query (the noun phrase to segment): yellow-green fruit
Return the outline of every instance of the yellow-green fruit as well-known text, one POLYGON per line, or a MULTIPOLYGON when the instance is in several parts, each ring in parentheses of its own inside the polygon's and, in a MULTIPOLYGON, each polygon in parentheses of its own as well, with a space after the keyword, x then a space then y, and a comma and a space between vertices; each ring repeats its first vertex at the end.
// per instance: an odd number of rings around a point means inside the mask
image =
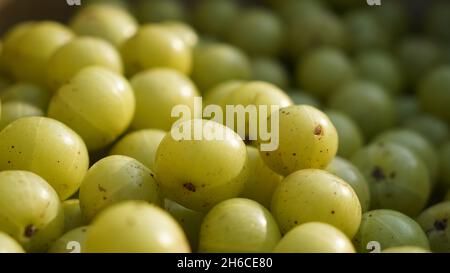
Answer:
POLYGON ((283 177, 272 170, 264 163, 259 152, 257 148, 251 146, 247 146, 248 164, 248 169, 249 175, 243 191, 241 194, 242 197, 254 200, 268 208, 270 208, 271 201, 272 199, 272 195, 276 188, 280 183, 283 177))
POLYGON ((212 104, 221 106, 222 109, 225 109, 225 101, 228 96, 236 89, 243 85, 246 82, 237 80, 230 80, 232 81, 227 81, 219 84, 209 90, 203 92, 204 103, 204 107, 205 107, 212 104))
POLYGON ((259 81, 264 81, 275 85, 281 88, 286 88, 289 84, 289 76, 287 71, 280 61, 276 60, 278 59, 270 58, 259 57, 257 58, 253 58, 251 63, 252 67, 252 80, 259 81))
POLYGON ((141 23, 152 22, 159 22, 169 20, 183 20, 186 15, 183 6, 183 1, 179 0, 139 0, 136 5, 135 12, 137 17, 141 23))
POLYGON ((6 233, 0 231, 0 254, 5 253, 25 253, 25 252, 21 245, 6 233))
POLYGON ((48 116, 64 122, 82 137, 90 151, 97 150, 110 144, 121 134, 127 129, 134 115, 135 101, 133 90, 127 80, 122 76, 102 67, 88 67, 80 71, 70 82, 59 89, 52 99, 49 106, 48 116))
POLYGON ((12 122, 18 119, 23 117, 38 116, 45 116, 42 110, 34 106, 24 102, 12 101, 13 102, 2 103, 1 110, 0 127, 0 131, 12 122))
POLYGON ((55 190, 58 194, 61 200, 65 200, 78 190, 80 184, 88 168, 89 160, 87 149, 82 139, 73 131, 68 127, 62 123, 50 118, 40 117, 26 117, 14 121, 0 132, 0 170, 11 170, 20 169, 34 172, 46 180, 55 190))
POLYGON ((140 27, 137 33, 129 39, 122 45, 121 50, 122 57, 124 61, 127 74, 131 76, 141 71, 152 68, 162 67, 175 69, 184 74, 189 74, 191 70, 192 56, 191 47, 184 42, 182 38, 171 30, 159 25, 149 24, 140 27))
POLYGON ((48 251, 50 253, 85 253, 85 243, 88 226, 82 226, 71 230, 67 232, 54 242, 48 251))
POLYGON ((211 121, 196 119, 195 120, 182 122, 163 138, 158 149, 156 158, 155 169, 164 194, 170 199, 188 208, 199 211, 206 211, 219 202, 239 195, 242 191, 247 180, 247 156, 245 144, 240 137, 229 128, 221 124, 211 121))
POLYGON ((59 23, 47 21, 44 21, 24 27, 16 35, 16 39, 12 36, 12 44, 5 46, 5 50, 4 54, 9 68, 11 72, 17 80, 33 82, 33 83, 46 84, 46 72, 45 68, 52 55, 62 46, 68 42, 73 38, 73 33, 66 27, 59 23))
POLYGON ((202 93, 223 82, 233 80, 245 80, 251 78, 251 65, 247 56, 239 49, 228 44, 214 43, 199 44, 194 50, 193 62, 192 78, 202 93))
POLYGON ((133 129, 146 129, 151 128, 169 131, 176 120, 177 122, 177 117, 172 117, 172 111, 176 105, 181 105, 184 107, 188 107, 189 111, 194 116, 183 116, 183 120, 188 120, 192 118, 201 118, 198 113, 194 113, 194 97, 199 96, 197 89, 189 78, 176 70, 164 68, 159 68, 142 72, 135 75, 131 80, 131 84, 133 88, 136 99, 136 111, 131 125, 133 129))
POLYGON ((178 21, 166 21, 159 24, 163 26, 177 35, 189 46, 192 47, 196 46, 197 43, 199 38, 195 30, 189 25, 185 23, 178 21))
POLYGON ((136 160, 126 156, 114 155, 103 158, 93 165, 88 171, 81 184, 79 195, 81 209, 84 219, 89 222, 101 211, 114 204, 126 200, 143 200, 158 205, 162 205, 162 199, 160 195, 159 187, 154 174, 142 164, 136 160))
POLYGON ((245 252, 258 253, 271 252, 280 239, 281 235, 276 222, 268 210, 256 202, 248 199, 238 198, 234 198, 222 202, 213 207, 204 218, 200 231, 199 246, 199 252, 224 252, 228 253, 233 252, 245 252))
POLYGON ((195 211, 182 206, 175 202, 165 198, 165 210, 167 211, 176 219, 183 229, 190 243, 193 252, 196 252, 198 248, 198 244, 199 238, 200 228, 205 215, 204 213, 195 211))
POLYGON ((171 217, 169 213, 158 207, 141 201, 127 201, 112 206, 98 215, 88 230, 86 240, 86 252, 111 253, 137 253, 135 252, 165 253, 169 252, 176 253, 183 253, 190 252, 190 248, 185 235, 176 220, 171 217))
POLYGON ((193 23, 196 28, 203 33, 217 37, 224 36, 225 32, 229 29, 239 11, 239 6, 236 1, 222 0, 203 0, 201 1, 197 1, 194 7, 193 12, 193 23))
POLYGON ((392 247, 384 249, 381 253, 430 253, 430 251, 420 247, 414 246, 401 246, 397 247, 392 247))
POLYGON ((58 49, 51 57, 47 65, 47 75, 48 83, 53 89, 55 92, 60 87, 66 84, 70 83, 71 79, 82 69, 90 66, 100 66, 122 75, 123 69, 122 61, 118 52, 112 45, 103 39, 91 37, 78 37, 58 49))
POLYGON ((294 105, 279 110, 274 116, 273 112, 269 122, 276 124, 278 120, 271 120, 278 117, 279 131, 278 146, 273 150, 269 151, 261 149, 261 155, 265 163, 272 169, 278 173, 284 175, 290 174, 298 170, 312 168, 323 169, 329 164, 336 154, 338 147, 338 136, 335 127, 324 113, 313 107, 305 105, 294 105))
POLYGON ((309 169, 296 172, 286 177, 277 188, 273 195, 271 210, 284 234, 296 226, 308 222, 322 222, 330 224, 341 230, 351 239, 356 233, 361 222, 361 206, 359 202, 358 197, 350 185, 338 177, 325 171, 313 169, 309 169))
POLYGON ((109 5, 93 5, 81 9, 70 22, 70 27, 73 29, 75 33, 81 36, 92 36, 102 38, 108 41, 112 44, 118 47, 126 40, 137 32, 138 25, 136 21, 129 12, 122 8, 109 5))
POLYGON ((79 199, 69 199, 62 202, 62 206, 64 211, 64 222, 65 220, 64 228, 64 232, 67 232, 76 228, 83 226, 85 222, 82 216, 79 199))
POLYGON ((8 234, 23 246, 25 250, 32 252, 41 252, 46 250, 54 240, 55 240, 62 234, 64 226, 64 218, 63 211, 58 196, 51 186, 44 180, 36 174, 25 171, 2 171, 0 174, 0 230, 8 234))
POLYGON ((355 253, 355 250, 350 240, 343 232, 331 225, 318 222, 310 222, 298 226, 289 231, 280 241, 275 248, 273 252, 282 253, 355 253))
POLYGON ((146 129, 132 132, 126 135, 117 142, 114 145, 111 149, 109 155, 123 155, 131 157, 137 160, 153 171, 157 149, 159 145, 166 133, 166 132, 160 130, 150 129, 146 129))
POLYGON ((44 112, 46 112, 51 95, 49 91, 37 85, 28 83, 22 83, 16 83, 10 86, 1 92, 0 95, 2 102, 17 101, 24 102, 36 106, 44 112))

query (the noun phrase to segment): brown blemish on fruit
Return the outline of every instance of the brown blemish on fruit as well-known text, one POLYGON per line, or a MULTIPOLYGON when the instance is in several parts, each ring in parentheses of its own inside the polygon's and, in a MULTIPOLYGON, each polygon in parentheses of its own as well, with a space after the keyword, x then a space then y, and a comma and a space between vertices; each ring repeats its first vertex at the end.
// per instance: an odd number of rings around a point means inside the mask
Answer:
POLYGON ((32 224, 28 225, 25 229, 24 234, 25 237, 30 238, 35 234, 36 234, 37 230, 37 228, 33 225, 32 224))
POLYGON ((334 216, 335 212, 334 209, 333 211, 332 209, 331 214, 333 214, 334 216))
POLYGON ((439 219, 434 222, 434 226, 435 230, 440 231, 442 231, 446 229, 447 227, 448 219, 439 219))
POLYGON ((375 166, 371 174, 374 179, 378 182, 385 179, 386 177, 383 171, 380 167, 376 166, 375 166))
POLYGON ((390 174, 390 178, 393 179, 396 177, 396 173, 395 172, 391 172, 390 174))
POLYGON ((184 186, 183 187, 189 191, 194 192, 196 192, 196 188, 194 184, 190 183, 186 183, 182 185, 184 186))
POLYGON ((104 188, 99 184, 98 185, 98 190, 102 192, 106 192, 106 189, 104 188))
POLYGON ((314 135, 319 136, 319 135, 322 136, 323 134, 323 129, 321 125, 320 124, 316 126, 314 130, 314 135))

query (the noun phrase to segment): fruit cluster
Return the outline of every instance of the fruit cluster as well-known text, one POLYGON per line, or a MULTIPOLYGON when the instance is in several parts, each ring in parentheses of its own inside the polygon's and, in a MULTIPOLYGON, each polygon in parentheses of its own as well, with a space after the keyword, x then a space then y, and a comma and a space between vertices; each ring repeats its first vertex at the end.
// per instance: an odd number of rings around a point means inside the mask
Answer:
MULTIPOLYGON (((414 19, 406 6, 396 1, 382 1, 382 6, 370 6, 359 0, 262 0, 244 4, 236 0, 198 0, 187 6, 176 0, 84 0, 67 25, 52 21, 21 21, 5 33, 0 44, 0 252, 297 252, 450 252, 450 3, 434 1, 414 19), (254 106, 279 106, 266 119, 276 131, 277 147, 273 150, 261 149, 268 139, 239 133, 235 128, 197 110, 196 98, 202 96, 204 108, 214 104, 225 111, 229 105, 254 106), (175 139, 174 132, 185 127, 188 136, 195 135, 194 127, 225 137, 221 138, 175 139), (174 119, 174 108, 181 105, 192 113, 174 119)), ((243 116, 244 128, 260 132, 261 124, 254 125, 249 116, 243 116)), ((258 107, 256 116, 265 116, 258 107)))

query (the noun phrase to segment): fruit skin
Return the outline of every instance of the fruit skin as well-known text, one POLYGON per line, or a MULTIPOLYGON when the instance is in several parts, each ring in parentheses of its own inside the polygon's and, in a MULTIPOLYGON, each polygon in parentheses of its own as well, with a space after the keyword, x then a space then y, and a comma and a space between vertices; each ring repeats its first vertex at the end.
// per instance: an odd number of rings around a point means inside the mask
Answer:
MULTIPOLYGON (((159 129, 169 131, 177 118, 171 116, 173 108, 177 105, 184 105, 188 107, 194 115, 192 118, 201 118, 194 110, 194 97, 198 97, 199 93, 193 82, 186 76, 174 69, 160 68, 156 68, 138 73, 130 80, 136 99, 136 108, 134 117, 131 124, 132 129, 159 129)), ((184 119, 191 119, 190 116, 184 119)))
POLYGON ((241 12, 240 12, 231 25, 227 37, 229 42, 242 49, 249 54, 259 56, 275 56, 279 54, 285 38, 284 24, 278 15, 269 10, 261 8, 250 8, 241 12))
POLYGON ((337 155, 345 158, 349 158, 364 145, 364 138, 360 128, 348 115, 342 112, 334 110, 329 110, 324 112, 334 125, 337 131, 339 137, 339 141, 337 155))
POLYGON ((446 253, 450 252, 450 226, 449 222, 450 214, 450 201, 439 203, 430 207, 425 210, 418 216, 417 221, 421 226, 425 233, 427 234, 431 249, 434 252, 442 252, 446 253))
POLYGON ((381 253, 431 253, 430 251, 420 247, 412 246, 401 246, 397 247, 391 247, 383 250, 381 253))
POLYGON ((192 48, 196 46, 198 42, 199 38, 197 33, 196 32, 193 27, 186 23, 184 23, 180 21, 165 21, 161 23, 160 24, 160 25, 175 33, 177 35, 190 47, 192 48))
POLYGON ((134 17, 133 18, 129 12, 122 8, 110 5, 91 5, 93 6, 88 6, 80 10, 71 20, 69 24, 76 34, 83 36, 91 36, 105 39, 118 48, 122 43, 137 32, 138 25, 134 17))
POLYGON ((169 212, 178 222, 183 229, 189 241, 191 248, 193 252, 197 252, 198 248, 199 237, 200 229, 202 223, 205 215, 204 213, 195 211, 182 206, 175 202, 165 198, 165 210, 169 212))
POLYGON ((11 102, 3 103, 1 108, 0 131, 12 122, 18 119, 23 117, 38 116, 44 116, 44 113, 38 108, 30 104, 16 101, 11 102))
POLYGON ((341 111, 351 117, 363 132, 365 139, 369 140, 377 134, 394 126, 396 121, 394 102, 390 96, 379 86, 370 82, 357 80, 348 83, 340 87, 331 97, 329 101, 329 107, 332 109, 341 111))
POLYGON ((168 198, 188 208, 198 211, 206 211, 219 202, 239 195, 242 191, 248 176, 247 155, 245 144, 236 133, 221 124, 211 121, 196 119, 182 122, 164 137, 158 148, 155 165, 155 169, 163 194, 168 198), (200 140, 194 140, 194 128, 200 128, 204 132, 208 132, 207 136, 211 136, 210 132, 214 132, 223 138, 219 139, 208 140, 204 137, 200 140), (187 132, 191 140, 187 139, 176 140, 174 137, 180 129, 187 132))
POLYGON ((321 48, 310 52, 310 53, 303 58, 301 58, 297 66, 297 70, 296 74, 298 86, 310 93, 322 98, 326 98, 338 87, 350 81, 354 78, 354 71, 352 65, 343 52, 332 48, 321 48))
POLYGON ((102 148, 110 144, 121 134, 127 129, 130 124, 134 114, 135 106, 135 98, 132 88, 126 79, 120 75, 110 71, 106 68, 94 66, 82 69, 69 83, 60 88, 51 100, 48 111, 48 116, 64 122, 82 137, 90 151, 94 151, 102 148))
POLYGON ((363 175, 356 166, 354 166, 351 162, 339 157, 335 157, 329 165, 327 166, 326 171, 339 177, 350 185, 353 189, 357 195, 361 205, 362 213, 368 211, 370 206, 370 191, 368 183, 363 175))
POLYGON ((201 226, 199 240, 199 252, 214 252, 212 253, 224 252, 228 253, 233 252, 245 252, 258 253, 271 252, 281 238, 281 235, 275 220, 268 210, 258 203, 249 199, 239 198, 234 198, 222 202, 213 207, 206 215, 201 226))
POLYGON ((47 81, 52 90, 56 91, 63 85, 70 83, 71 79, 77 75, 82 69, 91 66, 100 66, 106 68, 115 73, 122 74, 123 72, 123 66, 122 61, 118 52, 112 45, 103 39, 92 37, 78 37, 58 48, 50 58, 47 65, 47 81))
POLYGON ((169 20, 177 20, 182 21, 186 18, 186 13, 183 6, 183 1, 177 0, 150 0, 152 1, 144 0, 139 0, 134 10, 137 17, 141 23, 154 22, 161 22, 169 20))
POLYGON ((85 223, 81 212, 80 203, 79 199, 69 199, 62 202, 62 207, 64 211, 64 222, 65 220, 64 228, 64 232, 67 232, 80 227, 84 225, 85 223))
POLYGON ((289 77, 288 73, 283 65, 277 59, 271 58, 257 57, 252 59, 251 63, 252 67, 252 80, 259 81, 264 81, 275 85, 281 88, 286 88, 289 84, 289 77))
POLYGON ((439 170, 439 160, 437 154, 437 152, 431 144, 423 137, 419 134, 413 131, 405 129, 392 129, 394 130, 387 131, 377 136, 373 143, 382 143, 391 142, 403 146, 413 152, 416 156, 420 158, 427 167, 429 171, 430 175, 430 181, 434 186, 439 170))
POLYGON ((307 169, 292 173, 283 180, 274 192, 272 200, 271 210, 280 227, 281 233, 286 233, 296 226, 308 222, 321 222, 330 224, 341 230, 351 239, 357 231, 361 220, 361 206, 359 202, 358 197, 350 185, 338 177, 322 170, 312 169, 307 169))
POLYGON ((288 175, 298 170, 312 168, 322 169, 326 167, 336 154, 338 147, 338 136, 335 127, 324 113, 313 107, 305 105, 295 105, 282 108, 278 111, 279 119, 279 145, 274 151, 264 151, 260 149, 261 156, 266 164, 273 170, 282 175, 288 175))
POLYGON ((239 5, 235 1, 223 0, 203 0, 201 1, 197 1, 194 6, 193 13, 193 23, 196 28, 203 33, 213 36, 218 37, 223 37, 226 31, 233 22, 238 13, 239 9, 239 5))
POLYGON ((122 44, 120 51, 125 65, 127 75, 132 76, 137 73, 144 70, 158 67, 167 68, 171 68, 177 70, 181 73, 186 75, 190 74, 192 67, 192 52, 191 47, 184 42, 182 38, 172 31, 163 26, 148 24, 140 27, 135 35, 122 44))
POLYGON ((48 251, 48 253, 85 253, 85 243, 88 226, 81 226, 71 230, 67 232, 54 242, 48 251))
POLYGON ((353 242, 358 252, 363 253, 368 253, 367 244, 372 241, 376 241, 380 244, 381 250, 387 249, 392 247, 409 246, 421 247, 428 251, 429 245, 427 237, 418 224, 414 220, 403 214, 397 211, 381 209, 382 210, 374 210, 364 213, 362 219, 358 232, 353 239, 353 242))
POLYGON ((42 112, 46 112, 51 95, 49 91, 45 89, 40 86, 33 84, 20 82, 20 83, 13 84, 9 86, 3 90, 1 90, 0 97, 3 102, 18 101, 27 103, 39 108, 42 112))
POLYGON ((218 84, 209 90, 207 90, 203 92, 204 104, 205 108, 208 105, 213 104, 218 105, 222 107, 222 109, 225 109, 226 100, 230 94, 232 94, 236 89, 240 87, 247 82, 243 81, 237 80, 229 80, 231 81, 226 81, 219 84, 218 84))
POLYGON ((246 55, 239 49, 231 45, 220 43, 208 43, 206 44, 200 44, 194 49, 193 60, 193 68, 191 77, 198 87, 201 92, 204 92, 223 82, 233 80, 248 80, 251 76, 251 66, 250 61, 246 55))
POLYGON ((1 231, 0 232, 0 254, 9 253, 25 253, 25 251, 20 244, 7 234, 1 231))
POLYGON ((280 241, 277 245, 274 250, 275 253, 355 253, 355 250, 350 240, 343 232, 331 225, 317 222, 310 222, 298 226, 289 231, 280 241))
POLYGON ((46 250, 54 240, 55 240, 62 234, 64 226, 64 218, 63 211, 58 196, 51 186, 44 180, 36 174, 26 171, 2 171, 0 174, 0 230, 8 234, 20 243, 25 250, 31 252, 41 252, 46 250))
POLYGON ((243 191, 240 196, 246 198, 256 201, 261 204, 267 208, 270 208, 273 193, 278 185, 282 182, 283 177, 272 170, 264 163, 259 152, 257 148, 251 146, 247 146, 248 164, 248 170, 249 174, 243 191))
POLYGON ((52 55, 61 47, 71 40, 74 36, 71 30, 65 26, 55 22, 45 21, 36 22, 19 29, 7 44, 5 41, 4 55, 9 69, 16 80, 30 82, 42 85, 46 85, 46 73, 45 68, 52 55))
POLYGON ((88 168, 89 160, 87 149, 82 139, 72 130, 62 123, 50 118, 42 117, 27 117, 16 120, 10 124, 0 132, 0 170, 7 170, 20 169, 34 172, 46 180, 55 190, 58 194, 61 200, 65 200, 78 190, 80 184, 88 168))
POLYGON ((109 155, 122 155, 131 157, 137 160, 143 164, 151 170, 154 170, 155 159, 158 146, 166 134, 166 132, 161 130, 149 129, 145 129, 132 132, 126 135, 114 144, 109 153, 109 155))
POLYGON ((86 222, 90 222, 99 212, 116 203, 126 200, 143 200, 161 206, 162 204, 158 182, 156 181, 155 176, 151 171, 138 161, 129 157, 117 155, 113 155, 104 158, 95 163, 87 172, 81 184, 79 195, 81 212, 86 222))
POLYGON ((90 226, 88 230, 85 244, 87 253, 186 253, 191 251, 185 235, 176 220, 171 217, 169 213, 158 207, 142 201, 126 201, 114 205, 99 214, 90 226))
POLYGON ((409 129, 415 131, 420 134, 436 147, 438 148, 442 145, 449 139, 450 133, 449 129, 446 123, 442 120, 429 114, 419 114, 411 117, 404 122, 404 126, 409 129))
POLYGON ((450 190, 450 141, 441 147, 439 154, 440 168, 440 176, 441 186, 445 189, 450 190))
POLYGON ((383 28, 379 23, 373 14, 372 15, 368 9, 360 9, 356 9, 347 13, 344 18, 344 21, 348 35, 349 39, 348 43, 351 47, 352 50, 356 52, 364 50, 378 49, 382 49, 386 48, 389 44, 389 36, 383 28))
POLYGON ((431 185, 429 173, 425 164, 414 153, 400 145, 393 143, 377 143, 366 147, 355 154, 352 158, 353 164, 358 167, 365 177, 369 184, 371 196, 371 209, 391 209, 396 210, 410 216, 417 216, 425 206, 430 194, 431 185))
POLYGON ((419 84, 418 97, 420 105, 424 110, 445 120, 450 124, 450 111, 448 110, 448 106, 450 103, 450 89, 447 88, 450 84, 450 66, 446 65, 448 66, 443 66, 431 71, 419 84))

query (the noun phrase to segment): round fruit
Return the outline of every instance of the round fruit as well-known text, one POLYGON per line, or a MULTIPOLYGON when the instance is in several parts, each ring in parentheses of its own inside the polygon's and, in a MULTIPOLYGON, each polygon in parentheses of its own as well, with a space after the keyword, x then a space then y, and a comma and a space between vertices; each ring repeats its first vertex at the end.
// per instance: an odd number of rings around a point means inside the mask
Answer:
POLYGON ((2 171, 0 174, 0 230, 8 234, 23 246, 25 250, 33 252, 41 252, 46 250, 54 240, 55 240, 62 234, 64 226, 64 217, 58 196, 51 186, 47 182, 37 175, 33 173, 25 171, 2 171))
POLYGON ((206 211, 219 202, 239 195, 242 191, 247 180, 247 156, 245 144, 237 134, 227 127, 212 121, 196 119, 191 121, 186 121, 173 128, 171 132, 164 137, 158 148, 155 165, 155 169, 164 194, 172 200, 188 208, 199 211, 206 211))
POLYGON ((191 71, 192 56, 191 47, 184 42, 182 37, 168 28, 162 25, 148 24, 140 27, 136 34, 126 41, 121 48, 121 52, 126 68, 127 74, 131 76, 141 71, 152 68, 161 67, 174 69, 184 74, 189 74, 191 71))
POLYGON ((314 96, 309 93, 293 89, 295 90, 290 90, 288 94, 296 105, 301 105, 303 104, 315 107, 316 108, 320 108, 321 106, 321 102, 314 96))
POLYGON ((238 4, 234 1, 224 0, 203 0, 201 1, 197 1, 197 3, 194 7, 193 14, 193 22, 195 27, 204 34, 219 37, 223 36, 235 19, 235 18, 238 13, 239 8, 238 4))
POLYGON ((83 226, 85 223, 81 212, 80 203, 79 199, 69 199, 62 202, 62 207, 64 211, 64 222, 65 220, 64 228, 64 232, 67 232, 76 228, 83 226))
POLYGON ((126 200, 143 200, 158 205, 162 205, 162 199, 160 195, 159 186, 153 173, 141 163, 134 159, 125 156, 116 155, 103 158, 96 163, 89 169, 84 178, 81 185, 79 195, 81 211, 84 218, 89 222, 101 211, 114 204, 126 200))
POLYGON ((380 250, 388 249, 392 247, 409 246, 419 247, 428 250, 429 246, 428 240, 425 234, 420 227, 414 220, 399 212, 391 210, 375 210, 364 213, 362 219, 358 232, 353 239, 354 244, 358 252, 365 253, 371 251, 368 248, 371 242, 377 242, 381 248, 380 250))
POLYGON ((89 162, 88 153, 85 145, 81 138, 73 131, 65 125, 53 119, 42 117, 26 117, 14 121, 0 132, 0 170, 15 170, 19 169, 26 170, 36 173, 47 181, 55 190, 58 194, 61 200, 65 200, 78 190, 80 184, 87 170, 89 162))
POLYGON ((259 57, 252 59, 251 63, 252 67, 252 80, 257 81, 264 81, 275 85, 281 88, 287 87, 289 83, 289 78, 288 73, 282 64, 276 59, 270 58, 259 57))
POLYGON ((199 88, 202 93, 222 82, 233 80, 245 80, 251 78, 251 65, 247 56, 239 49, 230 45, 217 43, 200 44, 194 49, 192 78, 199 88))
POLYGON ((45 84, 46 74, 45 68, 52 55, 62 46, 68 42, 73 38, 73 33, 66 27, 59 23, 47 21, 41 21, 28 26, 21 29, 16 38, 12 37, 11 44, 5 44, 4 56, 6 58, 9 69, 17 80, 26 81, 41 84, 45 84))
POLYGON ((419 106, 417 100, 415 96, 405 95, 401 96, 397 96, 395 99, 396 110, 396 114, 398 118, 399 123, 403 125, 407 125, 405 124, 410 118, 414 117, 417 117, 420 112, 419 106))
POLYGON ((11 101, 13 102, 2 103, 1 109, 0 130, 4 128, 12 122, 18 119, 23 117, 40 116, 44 116, 44 113, 38 108, 30 104, 17 101, 11 101))
POLYGON ((127 80, 122 76, 102 67, 87 67, 79 72, 70 82, 62 87, 53 97, 50 103, 48 112, 48 116, 54 118, 63 122, 69 126, 83 138, 89 150, 93 151, 104 147, 111 143, 128 128, 134 115, 135 101, 133 90, 127 80))
POLYGON ((74 76, 82 69, 91 66, 100 66, 122 75, 123 69, 122 61, 116 49, 109 43, 100 38, 88 37, 78 37, 61 47, 53 54, 48 62, 47 69, 47 77, 49 85, 56 91, 60 87, 69 83, 74 76))
POLYGON ((109 153, 111 155, 122 155, 131 157, 137 160, 153 171, 157 149, 160 143, 165 136, 166 132, 160 130, 150 129, 145 130, 141 130, 132 132, 127 134, 114 144, 109 153))
POLYGON ((434 184, 438 174, 439 170, 439 161, 436 150, 434 148, 426 139, 419 134, 413 131, 405 129, 396 129, 387 131, 376 137, 373 143, 382 143, 391 142, 403 146, 411 151, 424 162, 427 167, 430 174, 430 181, 434 184))
POLYGON ((125 9, 110 5, 91 5, 80 10, 72 19, 69 26, 74 30, 75 33, 81 36, 92 36, 102 38, 108 41, 112 44, 118 47, 126 40, 136 33, 138 26, 136 21, 125 9))
POLYGON ((18 101, 27 103, 36 106, 44 112, 46 112, 51 95, 49 91, 37 85, 26 83, 18 83, 11 85, 0 93, 0 97, 3 102, 18 101))
POLYGON ((48 253, 85 253, 85 244, 88 226, 82 226, 71 230, 67 232, 54 242, 48 251, 48 253))
POLYGON ((136 111, 131 125, 133 129, 146 129, 151 128, 169 131, 177 118, 172 116, 174 107, 178 105, 189 108, 190 112, 195 115, 191 117, 182 116, 183 120, 188 120, 192 118, 202 118, 194 110, 194 98, 199 96, 197 89, 190 79, 176 70, 163 68, 159 68, 141 72, 135 75, 130 81, 136 98, 136 111))
POLYGON ((373 49, 378 49, 387 48, 389 41, 389 35, 377 21, 375 16, 367 9, 357 9, 353 10, 346 14, 344 19, 349 39, 349 44, 354 51, 357 51, 373 49))
POLYGON ((195 252, 198 250, 198 246, 200 229, 202 223, 205 215, 204 213, 195 211, 182 206, 175 202, 165 198, 165 210, 167 211, 176 219, 183 229, 191 245, 191 249, 195 252))
POLYGON ((164 22, 159 25, 163 26, 173 32, 181 38, 188 46, 193 47, 197 45, 199 37, 195 30, 189 25, 185 23, 178 21, 166 21, 164 22))
POLYGON ((242 81, 236 80, 232 80, 230 81, 226 81, 217 85, 211 89, 204 92, 203 93, 204 101, 204 105, 205 107, 212 104, 221 106, 224 111, 225 109, 225 101, 232 92, 236 89, 242 86, 246 82, 242 81))
POLYGON ((338 149, 337 154, 345 158, 349 158, 350 157, 363 146, 364 140, 362 133, 360 129, 356 123, 346 114, 342 112, 334 110, 330 110, 325 112, 325 113, 334 125, 336 127, 337 133, 339 137, 338 149))
POLYGON ((350 162, 344 159, 339 157, 335 157, 325 170, 339 177, 350 185, 353 189, 357 195, 361 205, 362 212, 369 210, 370 204, 370 192, 368 183, 362 173, 350 162))
POLYGON ((186 16, 182 2, 184 1, 176 0, 138 0, 137 4, 135 9, 136 15, 140 22, 144 23, 151 22, 160 22, 170 20, 177 20, 182 21, 186 16))
POLYGON ((336 49, 328 48, 321 48, 310 52, 305 57, 301 59, 297 66, 297 80, 298 86, 305 90, 305 92, 309 92, 319 97, 324 98, 328 96, 338 87, 350 81, 354 77, 354 73, 352 65, 344 53, 336 49))
POLYGON ((315 168, 322 169, 326 167, 336 154, 338 146, 338 136, 335 127, 324 113, 311 106, 303 105, 294 105, 279 110, 276 114, 272 113, 270 124, 277 123, 272 121, 273 118, 279 118, 279 133, 277 138, 271 140, 280 143, 271 143, 270 148, 274 145, 278 144, 278 146, 268 151, 269 146, 262 146, 266 143, 261 143, 261 155, 265 163, 273 170, 282 175, 287 175, 301 169, 315 168))
POLYGON ((450 135, 450 131, 446 123, 440 119, 435 117, 428 114, 421 114, 412 116, 405 121, 405 127, 414 131, 420 134, 436 147, 439 147, 445 143, 449 139, 450 135))
POLYGON ((450 252, 450 221, 449 223, 450 215, 450 202, 446 201, 432 206, 421 213, 417 219, 418 223, 419 223, 426 234, 427 234, 431 249, 434 252, 442 252, 446 253, 450 252))
POLYGON ((366 139, 370 139, 377 134, 395 125, 396 119, 395 112, 395 108, 393 100, 382 88, 375 84, 363 81, 352 81, 339 88, 336 93, 331 96, 329 103, 330 108, 341 111, 349 116, 360 128, 366 139))
POLYGON ((354 253, 355 251, 351 241, 343 232, 331 225, 317 222, 310 222, 298 226, 289 231, 280 241, 275 248, 273 252, 282 253, 354 253))
POLYGON ((268 208, 270 208, 273 193, 278 185, 280 184, 283 178, 282 176, 276 173, 267 166, 262 159, 260 154, 257 148, 251 146, 247 146, 248 164, 248 179, 245 184, 244 190, 241 194, 241 198, 242 197, 254 200, 268 208))
POLYGON ((89 253, 120 253, 155 252, 164 253, 168 252, 179 253, 183 253, 190 252, 190 248, 185 235, 176 220, 171 217, 169 213, 154 205, 148 204, 142 201, 126 201, 112 206, 107 209, 98 215, 93 223, 89 227, 85 243, 85 250, 89 253))
POLYGON ((450 112, 448 106, 450 103, 450 89, 447 87, 450 86, 450 66, 443 66, 431 71, 423 80, 420 84, 419 89, 418 97, 420 105, 424 110, 443 119, 450 123, 450 112))
POLYGON ((440 181, 444 188, 450 190, 450 142, 448 142, 440 148, 439 156, 440 166, 440 181))
POLYGON ((283 234, 295 227, 306 222, 320 222, 327 223, 334 226, 342 231, 351 239, 357 231, 361 220, 361 206, 359 202, 358 197, 350 185, 338 177, 331 174, 325 171, 312 169, 308 169, 295 172, 285 178, 277 188, 273 195, 271 210, 283 234))
POLYGON ((228 253, 233 252, 243 252, 258 253, 271 252, 281 238, 281 235, 276 222, 268 210, 256 202, 248 199, 238 198, 234 198, 222 202, 213 207, 205 217, 201 226, 199 240, 199 252, 210 252, 215 253, 224 252, 228 253))
POLYGON ((366 147, 355 154, 352 158, 352 162, 358 167, 365 177, 369 184, 371 196, 371 208, 376 209, 393 209, 411 216, 415 216, 421 212, 429 198, 431 185, 429 172, 425 164, 412 152, 406 148, 397 144, 396 143, 377 143, 366 147))
POLYGON ((0 254, 9 253, 25 253, 25 252, 21 245, 6 233, 0 231, 0 254))

